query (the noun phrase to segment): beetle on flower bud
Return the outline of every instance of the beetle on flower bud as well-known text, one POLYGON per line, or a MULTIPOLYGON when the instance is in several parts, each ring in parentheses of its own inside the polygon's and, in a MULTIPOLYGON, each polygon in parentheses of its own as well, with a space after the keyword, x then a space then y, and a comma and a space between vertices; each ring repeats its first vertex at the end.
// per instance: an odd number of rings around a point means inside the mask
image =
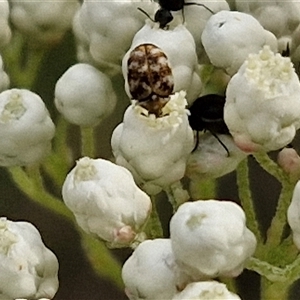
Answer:
POLYGON ((132 98, 138 100, 139 104, 150 112, 160 117, 162 107, 168 102, 170 93, 172 94, 174 86, 174 80, 167 56, 160 48, 152 44, 140 44, 131 51, 127 64, 128 68, 128 75, 127 75, 130 94, 131 94, 132 98))

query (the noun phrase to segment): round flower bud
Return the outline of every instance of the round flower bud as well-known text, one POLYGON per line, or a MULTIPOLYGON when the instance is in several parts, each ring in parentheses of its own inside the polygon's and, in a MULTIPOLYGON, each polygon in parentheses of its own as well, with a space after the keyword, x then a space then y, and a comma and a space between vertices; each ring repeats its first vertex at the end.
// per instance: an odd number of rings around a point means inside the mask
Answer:
POLYGON ((55 128, 43 101, 38 95, 28 90, 22 89, 13 89, 5 91, 0 94, 0 166, 11 166, 18 165, 22 166, 36 163, 43 159, 51 150, 51 140, 54 136, 55 128))
POLYGON ((18 298, 35 299, 45 298, 52 299, 56 293, 58 288, 58 261, 56 257, 43 243, 40 235, 37 229, 31 224, 27 222, 12 222, 3 217, 0 220, 0 266, 1 270, 0 275, 0 299, 13 300, 18 298))
POLYGON ((170 236, 172 243, 172 247, 176 262, 182 271, 194 281, 221 276, 236 277, 242 272, 244 263, 254 253, 256 246, 256 239, 253 233, 246 227, 245 220, 245 215, 242 209, 235 203, 228 201, 207 200, 205 201, 199 200, 194 202, 189 202, 182 204, 172 218, 170 224, 170 236))
POLYGON ((151 212, 151 198, 137 187, 130 172, 126 169, 111 162, 103 159, 92 159, 87 157, 83 157, 78 161, 76 165, 67 176, 62 188, 62 194, 64 202, 73 213, 79 226, 86 232, 94 235, 107 242, 108 246, 113 247, 123 247, 128 246, 140 237, 140 233, 151 212))
POLYGON ((298 154, 295 149, 291 148, 283 148, 278 154, 277 158, 277 162, 280 167, 292 178, 290 179, 300 179, 300 158, 298 154))
POLYGON ((194 282, 187 285, 184 290, 174 296, 171 300, 207 300, 211 299, 220 300, 242 300, 239 296, 229 291, 228 290, 225 284, 215 281, 203 281, 201 282, 194 282))
POLYGON ((273 53, 267 46, 257 54, 250 55, 236 74, 232 78, 229 82, 226 92, 226 101, 224 109, 224 120, 238 147, 244 151, 248 152, 277 150, 284 147, 292 141, 295 135, 296 131, 300 126, 300 85, 298 77, 289 58, 273 53))
MULTIPOLYGON (((9 26, 9 15, 10 11, 9 8, 9 4, 7 0, 2 0, 0 3, 0 48, 8 44, 11 38, 11 30, 9 26)), ((1 88, 1 84, 0 82, 0 86, 1 88)))
MULTIPOLYGON (((1 92, 9 88, 10 82, 10 80, 6 72, 4 71, 3 66, 3 61, 1 55, 0 56, 0 92, 1 92)), ((0 10, 1 8, 1 3, 3 2, 0 2, 0 10)))
POLYGON ((133 253, 124 264, 122 270, 122 276, 125 286, 125 292, 130 300, 142 299, 149 300, 171 299, 176 292, 176 286, 174 274, 174 257, 172 251, 170 239, 156 239, 154 240, 147 240, 138 245, 138 246, 133 253))
POLYGON ((57 82, 55 88, 55 105, 58 110, 70 123, 81 126, 96 126, 106 117, 112 113, 116 105, 117 97, 113 89, 111 81, 109 77, 92 66, 87 64, 76 64, 68 69, 60 78, 57 82))
POLYGON ((158 25, 149 21, 138 31, 134 37, 130 48, 125 55, 122 62, 122 68, 125 81, 125 89, 128 96, 132 99, 140 101, 141 100, 145 101, 145 94, 153 92, 158 95, 162 94, 166 94, 166 86, 168 85, 169 92, 166 97, 173 93, 183 90, 187 93, 187 100, 189 103, 195 100, 198 96, 201 90, 202 85, 198 72, 198 64, 194 39, 184 25, 179 25, 171 30, 165 30, 158 28, 158 25), (149 82, 144 80, 140 82, 140 77, 144 78, 149 78, 149 82), (159 80, 152 82, 150 78, 157 78, 159 75, 159 80), (147 50, 147 45, 151 46, 151 50, 147 50), (139 74, 137 80, 135 74, 139 74))
POLYGON ((287 217, 288 223, 292 231, 293 241, 296 246, 300 251, 300 181, 298 181, 294 189, 292 200, 288 208, 287 213, 287 217))
POLYGON ((73 29, 79 44, 79 52, 78 54, 82 60, 92 62, 97 66, 112 75, 121 72, 120 64, 124 55, 128 49, 135 33, 143 26, 145 21, 148 17, 137 8, 141 8, 145 11, 150 14, 158 7, 158 4, 150 0, 121 0, 101 0, 95 1, 85 0, 74 20, 73 29))
POLYGON ((152 194, 158 193, 164 188, 179 180, 184 176, 187 158, 192 150, 194 141, 193 132, 189 125, 187 114, 185 94, 183 91, 170 96, 170 99, 162 109, 162 117, 157 117, 146 110, 135 102, 125 111, 123 122, 114 131, 111 139, 112 149, 116 159, 116 163, 125 167, 131 171, 136 181, 147 193, 152 194))
POLYGON ((228 74, 231 75, 235 74, 246 59, 250 53, 256 53, 266 45, 269 45, 273 51, 277 51, 277 41, 275 36, 270 32, 265 30, 255 18, 247 14, 235 11, 226 11, 224 10, 213 15, 207 22, 202 34, 202 42, 205 50, 212 64, 217 67, 225 69, 228 74))
POLYGON ((11 20, 14 26, 21 32, 31 37, 29 41, 33 41, 37 44, 41 43, 44 44, 49 44, 56 43, 61 40, 66 31, 70 29, 72 25, 72 20, 75 13, 80 6, 79 1, 75 0, 68 0, 70 1, 60 0, 37 1, 25 0, 20 1, 16 0, 10 0, 11 8, 11 20))
POLYGON ((217 178, 234 171, 240 162, 247 157, 247 154, 239 149, 235 144, 231 136, 229 135, 218 135, 218 137, 223 143, 226 146, 227 150, 224 147, 209 131, 199 136, 199 143, 197 149, 193 152, 191 154, 188 159, 186 171, 186 176, 193 180, 198 181, 198 180, 207 179, 217 178), (228 149, 229 155, 227 152, 228 149))

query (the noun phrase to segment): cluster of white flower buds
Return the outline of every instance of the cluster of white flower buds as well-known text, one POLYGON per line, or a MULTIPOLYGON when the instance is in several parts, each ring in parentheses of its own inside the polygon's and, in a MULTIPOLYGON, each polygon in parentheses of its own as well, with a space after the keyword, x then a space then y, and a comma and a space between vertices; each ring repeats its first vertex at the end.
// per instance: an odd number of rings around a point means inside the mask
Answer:
MULTIPOLYGON (((256 1, 235 0, 236 11, 230 11, 229 0, 207 1, 196 0, 180 9, 170 10, 174 20, 159 19, 157 12, 163 1, 142 0, 106 1, 53 0, 44 2, 10 0, 10 4, 5 0, 0 3, 0 49, 9 43, 11 36, 9 20, 16 30, 32 38, 34 45, 50 46, 60 41, 68 30, 72 29, 76 40, 78 64, 71 66, 57 81, 54 93, 54 105, 67 121, 81 127, 95 127, 114 112, 118 102, 114 79, 123 75, 124 89, 122 96, 127 98, 128 104, 121 123, 115 126, 111 139, 113 161, 82 157, 66 177, 62 190, 63 202, 72 211, 79 226, 86 232, 105 242, 109 248, 131 247, 136 249, 123 267, 122 275, 129 299, 168 300, 191 299, 241 299, 216 279, 220 276, 235 278, 243 271, 245 263, 254 253, 256 248, 256 236, 246 227, 244 210, 232 201, 200 200, 181 204, 170 221, 170 238, 147 240, 144 232, 152 210, 150 195, 154 196, 185 178, 195 182, 207 179, 215 179, 231 172, 250 154, 283 149, 278 156, 278 165, 292 178, 300 178, 300 159, 295 150, 284 148, 292 142, 300 125, 300 82, 293 64, 300 62, 300 6, 298 2, 256 1), (223 106, 214 106, 213 101, 204 104, 199 111, 192 112, 192 106, 212 90, 213 94, 224 98, 223 106)), ((13 222, 0 218, 0 299, 52 299, 58 288, 57 273, 58 265, 54 254, 44 246, 36 229, 26 222, 13 222)), ((28 166, 40 163, 50 151, 55 128, 45 104, 37 94, 25 89, 9 88, 9 79, 0 56, 0 166, 28 166)), ((293 233, 294 244, 300 249, 300 185, 297 184, 288 213, 288 221, 293 233)))

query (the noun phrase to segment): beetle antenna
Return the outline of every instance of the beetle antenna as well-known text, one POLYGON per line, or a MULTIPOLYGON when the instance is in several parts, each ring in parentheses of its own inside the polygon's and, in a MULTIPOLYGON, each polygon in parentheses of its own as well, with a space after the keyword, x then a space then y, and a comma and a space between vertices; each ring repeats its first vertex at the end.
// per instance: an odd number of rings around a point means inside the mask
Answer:
POLYGON ((191 153, 192 153, 198 148, 199 142, 199 132, 197 129, 196 136, 196 142, 194 147, 191 153))
POLYGON ((210 131, 211 134, 216 138, 226 151, 227 153, 228 158, 230 155, 230 153, 227 147, 226 146, 214 132, 210 131))
POLYGON ((156 21, 152 18, 151 17, 146 11, 139 7, 137 9, 139 10, 148 17, 151 21, 155 23, 156 21))
POLYGON ((215 14, 215 12, 210 9, 210 8, 205 5, 200 3, 191 2, 183 4, 187 6, 188 5, 195 5, 204 7, 206 9, 213 14, 215 14))

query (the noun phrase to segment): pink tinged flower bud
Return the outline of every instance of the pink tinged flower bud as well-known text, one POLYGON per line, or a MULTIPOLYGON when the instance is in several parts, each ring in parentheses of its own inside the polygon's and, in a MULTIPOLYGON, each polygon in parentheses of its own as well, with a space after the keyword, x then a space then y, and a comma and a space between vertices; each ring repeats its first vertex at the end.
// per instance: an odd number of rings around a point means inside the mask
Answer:
POLYGON ((0 95, 0 166, 28 165, 37 163, 43 159, 51 150, 51 141, 55 132, 55 127, 49 115, 49 113, 42 99, 36 94, 28 90, 22 89, 13 89, 4 91, 0 95))
POLYGON ((156 117, 135 102, 126 110, 123 122, 114 130, 111 141, 113 152, 116 159, 116 163, 125 167, 130 170, 138 184, 142 186, 145 191, 150 194, 155 194, 182 178, 185 172, 187 158, 192 150, 194 141, 193 132, 189 125, 186 107, 187 103, 185 97, 185 93, 182 91, 174 94, 163 108, 161 117, 156 117))
POLYGON ((171 300, 188 300, 186 299, 195 300, 214 300, 212 299, 219 300, 242 300, 239 296, 233 293, 228 290, 225 284, 215 281, 204 281, 200 282, 194 282, 187 285, 184 290, 174 296, 171 300))
POLYGON ((223 10, 211 16, 211 17, 207 22, 202 34, 202 42, 205 50, 212 64, 217 67, 225 69, 228 74, 231 75, 235 74, 247 58, 249 54, 256 53, 266 45, 269 45, 273 51, 277 51, 277 41, 275 36, 270 32, 264 29, 261 25, 255 18, 248 14, 235 11, 229 11, 223 10))
POLYGON ((87 64, 76 64, 68 69, 57 82, 55 88, 55 105, 59 112, 71 123, 81 126, 97 126, 101 121, 112 113, 116 105, 117 97, 113 89, 111 81, 109 77, 92 66, 87 64))
POLYGON ((294 190, 291 203, 290 204, 287 211, 287 217, 288 223, 292 231, 293 241, 296 246, 300 251, 300 182, 299 180, 294 189, 294 190))
POLYGON ((227 201, 208 200, 206 201, 199 200, 194 202, 189 202, 181 205, 178 210, 173 216, 170 223, 170 229, 172 246, 176 262, 179 266, 182 272, 186 273, 194 281, 221 276, 236 277, 242 272, 244 263, 254 253, 256 246, 256 239, 254 235, 245 225, 245 215, 243 211, 237 204, 227 201))
POLYGON ((135 300, 139 299, 152 300, 171 299, 176 292, 176 287, 174 271, 175 264, 171 246, 171 241, 168 239, 156 239, 154 240, 147 240, 138 245, 138 246, 133 253, 128 259, 123 266, 122 272, 122 276, 125 286, 125 291, 130 300, 135 300))
POLYGON ((11 300, 19 298, 34 299, 38 299, 43 298, 52 299, 56 293, 58 288, 58 262, 56 257, 43 243, 40 235, 38 231, 32 224, 25 222, 12 222, 3 217, 0 220, 0 266, 1 270, 0 275, 0 299, 6 299, 11 300))
POLYGON ((226 101, 224 109, 224 120, 238 147, 247 152, 266 151, 277 150, 284 147, 292 141, 295 135, 296 131, 300 126, 300 85, 298 77, 289 58, 273 53, 267 45, 257 54, 250 54, 237 73, 230 79, 226 92, 226 101))
POLYGON ((295 149, 291 148, 283 148, 278 154, 277 158, 277 162, 282 169, 289 175, 293 178, 299 178, 300 176, 300 158, 298 154, 295 149))
POLYGON ((88 233, 95 235, 106 242, 110 247, 121 247, 130 246, 133 242, 141 237, 143 227, 148 218, 151 211, 151 202, 150 197, 138 188, 135 183, 131 174, 128 170, 109 161, 101 159, 92 159, 87 157, 83 157, 78 161, 76 165, 67 176, 63 185, 62 192, 64 202, 73 213, 79 226, 88 233))

